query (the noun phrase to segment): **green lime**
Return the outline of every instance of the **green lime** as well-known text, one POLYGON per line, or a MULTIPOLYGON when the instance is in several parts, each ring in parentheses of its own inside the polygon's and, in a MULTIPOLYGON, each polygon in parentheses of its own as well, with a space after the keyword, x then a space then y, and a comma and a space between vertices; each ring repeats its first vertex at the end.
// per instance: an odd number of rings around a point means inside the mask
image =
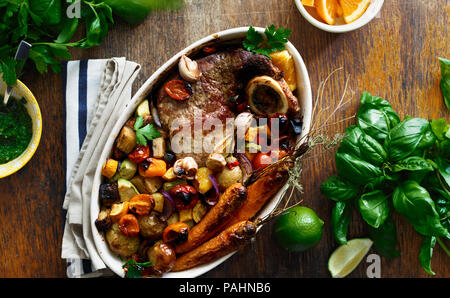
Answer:
POLYGON ((274 225, 274 236, 278 243, 284 248, 291 251, 304 251, 316 245, 320 240, 322 236, 322 232, 324 223, 312 209, 301 206, 297 206, 289 209, 277 219, 274 225))

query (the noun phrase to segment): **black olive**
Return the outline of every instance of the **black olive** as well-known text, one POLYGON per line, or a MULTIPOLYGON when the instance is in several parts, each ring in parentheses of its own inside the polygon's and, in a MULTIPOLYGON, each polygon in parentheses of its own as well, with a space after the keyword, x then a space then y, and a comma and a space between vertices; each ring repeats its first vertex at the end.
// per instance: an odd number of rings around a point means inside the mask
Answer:
POLYGON ((142 162, 141 161, 141 165, 144 171, 147 170, 151 163, 151 158, 148 158, 142 162))
POLYGON ((290 148, 290 142, 288 138, 285 138, 281 140, 280 145, 280 149, 287 150, 290 148))
POLYGON ((301 134, 302 130, 302 128, 303 124, 301 120, 297 118, 293 118, 295 119, 291 119, 290 124, 291 122, 291 126, 294 132, 294 134, 298 135, 301 134))
POLYGON ((231 104, 233 104, 233 105, 238 103, 239 95, 235 95, 233 96, 232 96, 228 98, 228 102, 231 104))
POLYGON ((174 153, 169 151, 166 151, 164 155, 164 159, 168 166, 172 167, 176 160, 176 157, 174 153))

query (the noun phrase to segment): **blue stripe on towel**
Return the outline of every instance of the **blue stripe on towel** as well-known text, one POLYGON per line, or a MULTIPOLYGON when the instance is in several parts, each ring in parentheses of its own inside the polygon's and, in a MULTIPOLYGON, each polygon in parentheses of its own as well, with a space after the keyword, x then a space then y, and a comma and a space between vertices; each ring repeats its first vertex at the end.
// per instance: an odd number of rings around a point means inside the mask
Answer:
MULTIPOLYGON (((78 94, 78 111, 68 111, 71 113, 77 113, 78 117, 78 128, 79 148, 81 148, 87 132, 86 124, 87 118, 87 76, 88 60, 81 60, 79 64, 79 79, 78 94)), ((85 259, 81 260, 77 259, 67 259, 68 272, 73 272, 80 273, 83 275, 92 272, 92 268, 91 261, 85 259)), ((67 68, 68 62, 63 62, 62 65, 63 101, 63 112, 64 126, 67 122, 67 98, 66 94, 67 90, 67 68)), ((64 162, 65 175, 68 175, 67 170, 67 137, 65 132, 63 141, 64 151, 63 163, 64 162)), ((65 191, 67 191, 67 185, 65 185, 65 191)), ((64 211, 64 216, 66 216, 66 211, 64 211)))
POLYGON ((87 131, 86 127, 87 117, 87 78, 88 60, 80 60, 79 81, 79 95, 78 93, 79 101, 79 113, 78 117, 79 139, 79 148, 81 148, 83 142, 86 136, 87 131))

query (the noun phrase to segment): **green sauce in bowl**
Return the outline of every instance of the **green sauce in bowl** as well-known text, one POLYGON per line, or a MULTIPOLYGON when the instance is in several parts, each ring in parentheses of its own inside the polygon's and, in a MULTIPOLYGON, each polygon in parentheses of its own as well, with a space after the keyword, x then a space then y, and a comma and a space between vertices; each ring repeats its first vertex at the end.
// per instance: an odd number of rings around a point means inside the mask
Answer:
POLYGON ((6 107, 3 103, 3 97, 0 95, 0 164, 4 164, 18 157, 25 151, 29 144, 32 137, 32 120, 25 106, 26 102, 25 99, 15 100, 14 98, 10 98, 6 107))

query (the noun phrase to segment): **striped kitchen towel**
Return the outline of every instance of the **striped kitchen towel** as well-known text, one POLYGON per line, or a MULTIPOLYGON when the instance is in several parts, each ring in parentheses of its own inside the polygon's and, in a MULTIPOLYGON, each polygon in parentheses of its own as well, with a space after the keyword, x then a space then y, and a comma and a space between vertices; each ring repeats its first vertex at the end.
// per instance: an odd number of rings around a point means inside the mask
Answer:
POLYGON ((112 129, 126 104, 131 99, 133 83, 140 70, 140 65, 122 58, 113 58, 111 59, 103 59, 72 61, 63 63, 63 88, 65 124, 66 130, 65 141, 66 194, 64 199, 63 208, 66 212, 66 219, 62 244, 62 258, 67 260, 67 277, 92 277, 110 274, 97 251, 92 236, 89 219, 90 205, 90 196, 92 189, 92 182, 101 152, 112 129))

